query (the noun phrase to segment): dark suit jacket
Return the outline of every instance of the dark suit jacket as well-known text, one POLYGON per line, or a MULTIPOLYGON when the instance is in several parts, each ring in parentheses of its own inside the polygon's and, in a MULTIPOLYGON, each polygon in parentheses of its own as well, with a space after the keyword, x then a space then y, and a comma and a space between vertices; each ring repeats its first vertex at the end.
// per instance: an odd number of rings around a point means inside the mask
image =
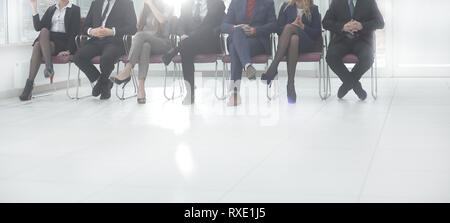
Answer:
POLYGON ((225 33, 231 34, 232 30, 232 26, 242 24, 248 24, 251 26, 256 28, 256 37, 263 45, 267 54, 270 54, 271 51, 270 46, 270 34, 278 31, 277 21, 275 13, 274 4, 273 0, 256 0, 256 2, 252 19, 249 22, 246 12, 247 4, 247 0, 232 0, 229 6, 227 15, 225 16, 221 27, 221 31, 225 33))
MULTIPOLYGON (((380 29, 384 28, 384 20, 378 8, 377 4, 375 0, 358 0, 355 6, 354 16, 353 18, 358 21, 363 25, 363 29, 359 33, 359 38, 365 41, 371 45, 373 44, 373 33, 376 29, 380 29)), ((333 43, 339 42, 347 38, 345 34, 342 30, 345 24, 351 20, 350 11, 349 7, 348 0, 333 0, 323 20, 323 28, 330 31, 334 34, 330 44, 333 43)))
POLYGON ((207 14, 200 25, 194 24, 193 17, 193 13, 194 0, 188 0, 183 4, 179 20, 178 27, 178 34, 182 35, 185 34, 189 36, 197 35, 206 36, 214 39, 219 43, 219 30, 223 17, 225 13, 225 6, 222 0, 207 0, 207 7, 208 11, 207 14))
MULTIPOLYGON (((64 20, 66 33, 68 38, 67 47, 66 47, 73 55, 76 51, 75 37, 79 34, 80 30, 80 8, 73 4, 71 8, 67 8, 64 20)), ((41 20, 38 14, 33 17, 33 23, 35 31, 41 31, 42 28, 46 28, 51 31, 52 21, 52 17, 57 9, 55 5, 48 7, 41 20)), ((40 38, 38 38, 33 42, 35 43, 40 38)))
MULTIPOLYGON (((134 35, 137 31, 137 20, 134 8, 133 2, 129 0, 116 0, 108 18, 107 19, 105 27, 108 28, 115 28, 117 34, 113 37, 108 37, 104 39, 116 41, 117 43, 122 42, 123 35, 134 35)), ((83 34, 88 35, 87 31, 90 28, 99 28, 102 24, 102 13, 104 0, 94 0, 91 4, 90 8, 83 27, 83 34)), ((90 40, 96 39, 95 37, 90 40)))
MULTIPOLYGON (((318 38, 321 34, 321 20, 319 11, 318 6, 314 5, 311 9, 311 20, 308 19, 305 14, 301 19, 305 26, 304 32, 307 33, 310 38, 314 40, 318 38)), ((286 8, 287 3, 284 3, 281 8, 279 13, 278 20, 278 34, 280 37, 284 29, 285 25, 289 24, 295 21, 297 17, 297 8, 295 4, 290 6, 286 8)))

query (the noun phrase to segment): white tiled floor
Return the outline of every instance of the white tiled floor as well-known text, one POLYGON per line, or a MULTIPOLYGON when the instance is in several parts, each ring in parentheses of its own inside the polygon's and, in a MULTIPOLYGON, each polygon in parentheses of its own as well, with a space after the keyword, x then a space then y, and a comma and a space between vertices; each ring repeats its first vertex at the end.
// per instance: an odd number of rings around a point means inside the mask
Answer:
MULTIPOLYGON (((0 202, 450 202, 450 79, 380 79, 379 100, 358 101, 351 91, 344 101, 335 98, 339 80, 333 79, 333 96, 325 102, 318 98, 317 79, 297 79, 299 102, 295 105, 286 104, 285 88, 281 87, 281 98, 271 102, 266 101, 264 86, 257 82, 243 82, 243 105, 232 109, 214 98, 212 92, 213 80, 205 77, 199 86, 196 106, 181 106, 181 100, 167 101, 162 97, 161 79, 151 78, 149 82, 147 105, 137 105, 135 98, 125 101, 114 98, 108 101, 89 98, 77 101, 69 101, 62 90, 54 95, 23 104, 15 99, 0 100, 0 202)), ((369 80, 365 79, 364 84, 369 91, 369 80)), ((286 80, 281 78, 282 87, 286 80)), ((87 87, 82 93, 88 93, 87 87)))

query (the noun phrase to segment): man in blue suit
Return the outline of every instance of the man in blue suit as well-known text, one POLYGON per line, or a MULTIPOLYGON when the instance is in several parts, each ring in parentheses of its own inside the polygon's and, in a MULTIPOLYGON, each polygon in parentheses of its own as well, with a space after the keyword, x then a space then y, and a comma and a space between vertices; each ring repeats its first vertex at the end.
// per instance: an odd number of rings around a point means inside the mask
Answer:
POLYGON ((256 79, 256 70, 251 63, 251 57, 261 54, 270 54, 270 34, 277 31, 277 22, 275 13, 273 0, 232 0, 229 6, 228 11, 221 26, 221 31, 229 34, 228 42, 231 59, 232 90, 233 90, 228 102, 228 106, 236 106, 240 104, 239 87, 243 69, 245 71, 249 79, 256 79))

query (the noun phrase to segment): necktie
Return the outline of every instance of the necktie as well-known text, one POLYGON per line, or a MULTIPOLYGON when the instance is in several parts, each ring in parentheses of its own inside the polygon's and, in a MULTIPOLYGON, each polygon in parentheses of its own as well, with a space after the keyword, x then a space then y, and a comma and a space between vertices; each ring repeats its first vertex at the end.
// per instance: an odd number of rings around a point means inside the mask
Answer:
POLYGON ((350 0, 349 9, 350 7, 350 14, 353 19, 355 7, 354 4, 354 0, 350 0))
POLYGON ((194 16, 194 20, 196 23, 200 23, 201 22, 200 11, 201 3, 199 2, 197 2, 195 6, 194 14, 193 18, 194 16))
POLYGON ((110 3, 111 0, 106 0, 108 1, 106 7, 103 12, 102 15, 102 24, 105 20, 108 12, 109 11, 110 3))
MULTIPOLYGON (((350 14, 352 19, 353 19, 355 7, 354 4, 354 0, 350 0, 349 3, 350 14)), ((356 36, 349 33, 346 33, 347 37, 350 39, 354 39, 355 37, 356 36)))
POLYGON ((254 9, 256 2, 256 0, 249 0, 247 1, 247 5, 246 14, 249 22, 250 22, 253 16, 254 9))

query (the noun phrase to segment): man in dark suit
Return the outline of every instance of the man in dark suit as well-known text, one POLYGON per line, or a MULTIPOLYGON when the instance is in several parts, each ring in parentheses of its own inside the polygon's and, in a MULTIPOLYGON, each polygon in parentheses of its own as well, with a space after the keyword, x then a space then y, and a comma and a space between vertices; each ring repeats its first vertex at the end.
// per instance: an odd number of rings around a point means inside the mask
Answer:
POLYGON ((338 98, 342 98, 352 89, 361 100, 366 100, 367 94, 361 85, 360 80, 364 73, 368 72, 374 61, 373 36, 375 30, 384 28, 384 21, 375 0, 333 0, 323 20, 323 27, 332 33, 332 38, 329 45, 326 59, 329 66, 339 77, 343 83, 338 91, 338 98), (350 72, 342 61, 343 57, 350 53, 355 54, 359 61, 350 72))
POLYGON ((124 35, 134 35, 137 30, 136 26, 137 22, 133 2, 129 0, 95 0, 92 3, 83 27, 83 34, 90 36, 90 40, 80 49, 74 57, 74 62, 87 76, 91 83, 97 81, 92 91, 94 97, 101 95, 100 100, 109 99, 111 96, 111 90, 113 83, 108 79, 111 73, 114 69, 115 64, 124 53, 124 48, 122 40, 124 35), (91 59, 96 56, 101 56, 100 65, 100 71, 91 63, 91 59))
POLYGON ((261 54, 271 54, 270 43, 270 34, 276 32, 278 29, 273 0, 233 0, 230 4, 227 15, 225 17, 221 27, 222 32, 229 34, 229 49, 231 58, 232 92, 227 104, 230 106, 236 106, 240 104, 239 87, 240 89, 240 81, 242 77, 242 72, 244 69, 248 77, 251 81, 256 78, 256 71, 251 62, 251 57, 261 54))
POLYGON ((187 94, 183 102, 184 105, 188 105, 193 104, 195 100, 194 83, 194 71, 195 73, 194 60, 195 56, 199 54, 204 54, 219 53, 220 49, 219 28, 224 15, 225 6, 222 0, 189 0, 182 4, 178 27, 178 32, 181 36, 181 41, 178 47, 169 51, 167 54, 163 56, 163 62, 167 65, 170 63, 174 56, 180 52, 182 59, 182 66, 184 79, 186 84, 187 94))

